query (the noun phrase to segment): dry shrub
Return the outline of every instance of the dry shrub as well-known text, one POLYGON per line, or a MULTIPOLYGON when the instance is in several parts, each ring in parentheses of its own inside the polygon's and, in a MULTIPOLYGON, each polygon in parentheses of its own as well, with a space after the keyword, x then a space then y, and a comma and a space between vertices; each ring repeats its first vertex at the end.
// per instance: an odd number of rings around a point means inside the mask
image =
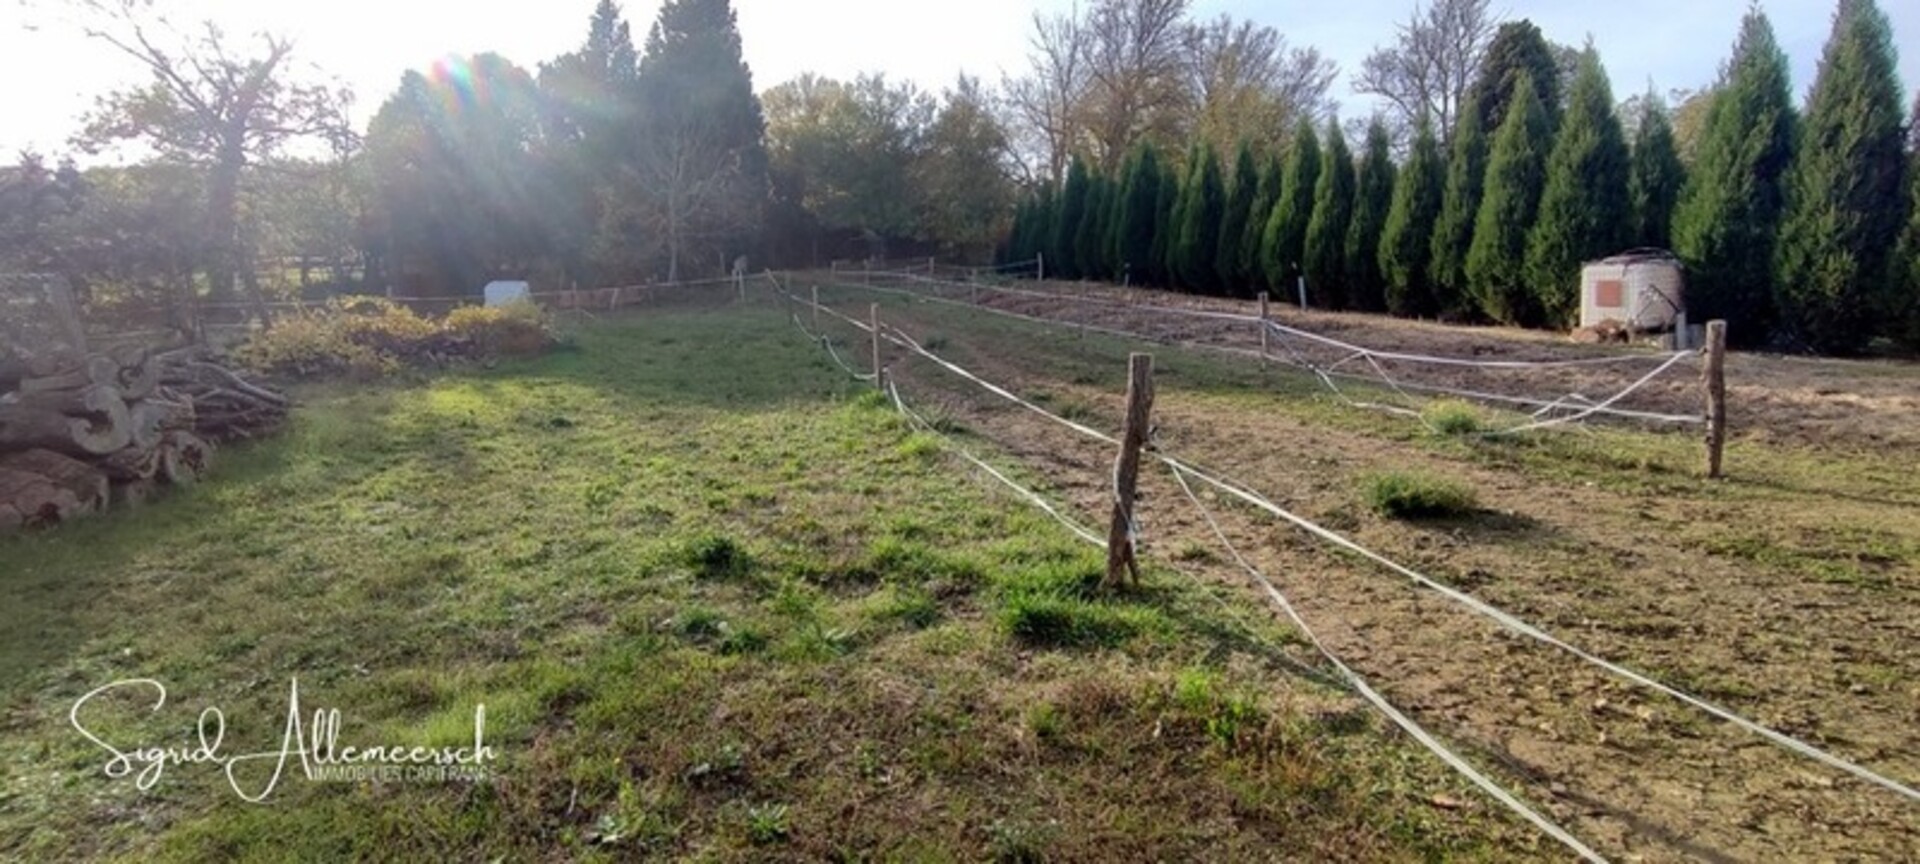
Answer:
POLYGON ((447 332, 458 338, 470 341, 482 354, 492 356, 533 356, 544 352, 552 342, 551 328, 545 312, 531 302, 518 302, 499 307, 464 307, 453 310, 447 317, 444 325, 447 332))
POLYGON ((272 329, 254 335, 234 352, 239 362, 267 375, 304 378, 344 376, 364 380, 392 373, 407 364, 440 364, 461 359, 538 354, 553 342, 545 313, 531 302, 496 308, 458 308, 443 320, 430 319, 381 297, 338 298, 324 306, 278 319, 272 329))

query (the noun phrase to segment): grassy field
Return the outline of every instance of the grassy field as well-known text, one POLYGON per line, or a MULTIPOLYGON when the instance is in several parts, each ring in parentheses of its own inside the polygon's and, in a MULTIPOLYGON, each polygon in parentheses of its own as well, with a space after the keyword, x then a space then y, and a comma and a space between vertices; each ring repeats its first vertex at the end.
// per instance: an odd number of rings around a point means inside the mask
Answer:
MULTIPOLYGON (((1156 559, 1141 590, 1113 597, 1092 590, 1101 562, 1067 531, 996 487, 851 382, 764 305, 747 309, 651 311, 585 325, 566 350, 538 361, 387 383, 310 388, 284 437, 225 452, 210 482, 155 506, 0 544, 0 859, 317 860, 910 859, 931 860, 1511 860, 1556 854, 1302 662, 1300 645, 1249 592, 1174 570, 1173 559, 1205 563, 1205 550, 1156 559), (472 739, 476 704, 499 757, 481 783, 282 782, 265 804, 242 803, 214 764, 170 765, 149 791, 102 775, 107 756, 68 724, 76 698, 114 680, 151 677, 170 688, 165 706, 129 691, 89 703, 87 727, 111 743, 188 748, 202 707, 224 711, 226 754, 276 749, 296 676, 303 708, 339 708, 342 743, 453 746, 472 739)), ((1004 453, 991 458, 1044 487, 1049 477, 1004 453)), ((259 789, 264 773, 242 769, 243 786, 259 789)))
MULTIPOLYGON (((1513 437, 1434 433, 1409 420, 1344 405, 1310 376, 1227 357, 1004 317, 845 286, 822 290, 826 303, 862 312, 877 299, 883 318, 966 366, 1065 416, 1111 430, 1120 411, 1128 351, 1155 353, 1160 449, 1213 467, 1315 521, 1596 652, 1911 786, 1920 775, 1920 637, 1912 611, 1920 601, 1920 486, 1901 447, 1865 436, 1809 443, 1743 411, 1722 482, 1701 479, 1702 447, 1696 435, 1596 425, 1513 437), (1395 478, 1394 496, 1448 501, 1423 518, 1383 504, 1382 478, 1395 478)), ((1577 834, 1614 856, 1649 860, 1908 860, 1920 855, 1920 812, 1893 792, 1857 781, 1511 633, 1385 570, 1337 553, 1264 514, 1219 499, 1212 505, 1238 548, 1289 592, 1330 645, 1423 722, 1439 727, 1577 834)), ((1100 512, 1112 454, 924 362, 889 353, 904 392, 1032 470, 1079 514, 1100 512)), ((1221 547, 1162 470, 1144 475, 1142 516, 1152 548, 1227 584, 1242 577, 1213 563, 1221 547)), ((1497 428, 1517 421, 1482 410, 1435 426, 1497 428)), ((1826 388, 1847 391, 1852 363, 1819 370, 1826 388)), ((1766 390, 1767 378, 1740 377, 1742 391, 1766 390)))

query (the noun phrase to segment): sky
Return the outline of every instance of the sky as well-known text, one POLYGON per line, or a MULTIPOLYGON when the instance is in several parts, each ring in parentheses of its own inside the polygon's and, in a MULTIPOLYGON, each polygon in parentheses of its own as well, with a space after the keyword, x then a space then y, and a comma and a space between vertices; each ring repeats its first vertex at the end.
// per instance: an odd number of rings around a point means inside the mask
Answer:
MULTIPOLYGON (((530 69, 582 42, 595 0, 545 0, 539 3, 470 0, 154 0, 183 24, 210 19, 235 38, 265 30, 294 37, 304 74, 339 80, 356 93, 356 115, 362 125, 394 89, 403 73, 450 54, 494 51, 530 69)), ((735 0, 747 61, 761 90, 806 71, 842 78, 876 70, 938 91, 963 71, 994 81, 1023 69, 1032 12, 1066 10, 1070 0, 735 0)), ((1578 45, 1592 37, 1622 99, 1654 84, 1662 91, 1710 84, 1733 41, 1746 0, 1496 0, 1495 8, 1510 18, 1531 17, 1553 41, 1578 45)), ((63 0, 0 0, 0 161, 24 149, 59 155, 98 95, 145 80, 141 70, 105 44, 85 38, 59 10, 63 0)), ((1348 116, 1371 111, 1371 99, 1350 92, 1350 77, 1373 47, 1392 41, 1395 24, 1408 18, 1415 0, 1194 0, 1194 18, 1227 14, 1275 27, 1293 45, 1314 45, 1341 66, 1335 93, 1348 116)), ((1769 0, 1763 4, 1793 65, 1795 98, 1804 98, 1830 27, 1835 0, 1769 0)), ((1892 20, 1896 43, 1908 46, 1899 66, 1906 94, 1920 83, 1920 1, 1880 0, 1892 20)), ((660 6, 658 0, 625 0, 624 9, 640 42, 660 6)))

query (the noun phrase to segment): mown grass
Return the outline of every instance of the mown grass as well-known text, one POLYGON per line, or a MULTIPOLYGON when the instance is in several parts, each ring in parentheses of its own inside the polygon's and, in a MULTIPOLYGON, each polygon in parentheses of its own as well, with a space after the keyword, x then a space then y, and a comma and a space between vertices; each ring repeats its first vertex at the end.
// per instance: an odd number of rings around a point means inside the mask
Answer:
POLYGON ((0 858, 186 860, 773 858, 1045 859, 1212 858, 1507 859, 1537 854, 1532 834, 1484 811, 1437 811, 1432 795, 1470 796, 1444 768, 1353 717, 1340 693, 1285 674, 1285 632, 1244 600, 1224 618, 1218 597, 1156 569, 1139 592, 1115 596, 1093 590, 1102 562, 1044 516, 995 491, 853 384, 770 311, 651 312, 582 327, 573 348, 537 361, 387 384, 312 388, 282 438, 225 452, 212 482, 148 508, 0 545, 0 734, 0 858), (228 754, 273 748, 285 723, 289 682, 298 677, 303 706, 341 709, 343 743, 455 744, 469 739, 476 704, 502 757, 484 783, 282 783, 266 805, 242 804, 213 765, 173 765, 149 792, 101 775, 104 755, 69 727, 66 714, 80 694, 120 678, 160 678, 170 689, 161 711, 134 697, 101 701, 93 727, 112 741, 186 747, 202 706, 224 710, 228 754))

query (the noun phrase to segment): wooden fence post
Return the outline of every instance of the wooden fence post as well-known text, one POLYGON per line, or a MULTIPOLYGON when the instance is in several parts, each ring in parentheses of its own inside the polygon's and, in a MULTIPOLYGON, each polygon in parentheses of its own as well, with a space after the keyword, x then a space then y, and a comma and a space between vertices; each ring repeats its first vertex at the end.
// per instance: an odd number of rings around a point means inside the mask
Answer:
POLYGON ((1260 331, 1261 355, 1263 361, 1269 356, 1269 294, 1261 291, 1258 296, 1260 322, 1258 326, 1260 331))
POLYGON ((1710 479, 1722 478, 1723 457, 1726 435, 1725 364, 1726 342, 1726 323, 1723 319, 1708 322, 1706 330, 1705 361, 1703 372, 1706 396, 1707 446, 1707 472, 1710 479))
POLYGON ((1045 262, 1043 253, 1036 253, 1037 269, 1037 276, 1036 281, 1045 282, 1045 262))
POLYGON ((1153 397, 1152 354, 1134 353, 1130 355, 1126 415, 1114 472, 1114 503, 1107 544, 1108 553, 1105 585, 1118 586, 1125 574, 1137 586, 1139 574, 1134 545, 1135 534, 1133 513, 1141 453, 1148 434, 1153 397))
POLYGON ((876 386, 883 391, 886 389, 885 378, 885 371, 882 366, 882 355, 881 348, 882 340, 879 315, 879 305, 873 302, 870 306, 870 321, 872 340, 872 366, 874 373, 876 386))
POLYGON ((819 288, 817 283, 811 285, 812 314, 813 330, 818 333, 820 329, 819 288))

